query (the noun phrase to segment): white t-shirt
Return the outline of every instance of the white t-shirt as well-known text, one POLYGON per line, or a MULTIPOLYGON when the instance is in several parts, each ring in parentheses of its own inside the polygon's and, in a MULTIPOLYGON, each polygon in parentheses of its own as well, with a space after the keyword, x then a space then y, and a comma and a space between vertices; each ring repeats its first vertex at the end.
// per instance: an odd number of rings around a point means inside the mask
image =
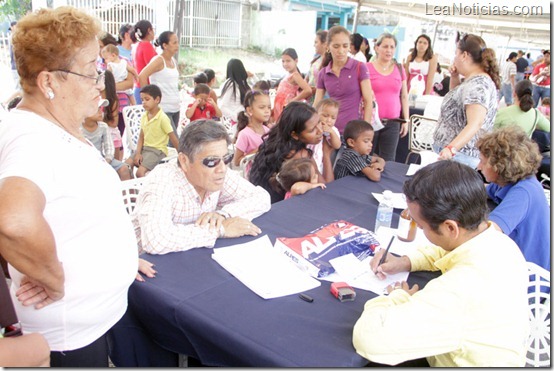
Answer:
POLYGON ((25 333, 38 332, 44 335, 52 351, 74 350, 89 345, 105 333, 122 317, 127 307, 127 291, 137 272, 138 264, 138 253, 136 240, 130 219, 125 210, 121 196, 119 177, 95 148, 76 139, 51 122, 33 113, 15 109, 5 116, 0 128, 0 179, 15 176, 30 180, 40 188, 46 200, 44 215, 55 237, 57 254, 65 272, 65 297, 37 311, 33 306, 22 306, 15 296, 23 275, 13 267, 9 266, 12 279, 11 293, 15 308, 25 333))

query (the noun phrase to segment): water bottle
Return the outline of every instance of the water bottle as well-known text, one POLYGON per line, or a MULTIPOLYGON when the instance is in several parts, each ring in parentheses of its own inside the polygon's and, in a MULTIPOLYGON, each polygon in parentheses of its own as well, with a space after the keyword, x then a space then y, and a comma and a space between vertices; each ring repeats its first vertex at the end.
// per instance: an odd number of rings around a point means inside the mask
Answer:
POLYGON ((379 205, 376 218, 375 230, 373 231, 377 232, 379 227, 383 226, 386 227, 390 227, 392 219, 393 212, 393 208, 392 193, 390 190, 385 190, 383 194, 384 199, 379 205))

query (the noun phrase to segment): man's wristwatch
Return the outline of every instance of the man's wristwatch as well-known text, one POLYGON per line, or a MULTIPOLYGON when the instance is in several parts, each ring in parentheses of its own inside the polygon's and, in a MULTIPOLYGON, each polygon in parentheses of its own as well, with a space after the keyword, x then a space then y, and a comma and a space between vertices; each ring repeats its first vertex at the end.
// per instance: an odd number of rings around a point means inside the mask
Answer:
POLYGON ((449 145, 444 148, 448 149, 450 151, 453 157, 456 155, 457 151, 457 150, 454 146, 450 145, 449 145))

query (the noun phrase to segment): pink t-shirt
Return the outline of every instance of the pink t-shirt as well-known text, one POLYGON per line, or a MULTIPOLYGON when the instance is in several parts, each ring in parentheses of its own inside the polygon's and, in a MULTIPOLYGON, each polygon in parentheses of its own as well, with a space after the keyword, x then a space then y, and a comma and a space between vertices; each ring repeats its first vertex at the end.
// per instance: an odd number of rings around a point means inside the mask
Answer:
MULTIPOLYGON (((263 141, 262 136, 258 134, 248 126, 239 132, 235 146, 237 149, 241 150, 244 154, 248 154, 259 147, 263 141)), ((267 126, 263 125, 264 133, 266 133, 270 130, 267 126)))
POLYGON ((401 113, 401 106, 400 95, 402 86, 402 82, 406 80, 404 68, 400 68, 396 65, 394 65, 394 70, 388 75, 382 75, 376 70, 372 63, 366 63, 369 70, 371 84, 379 109, 379 118, 384 119, 391 119, 400 117, 401 113), (398 72, 402 70, 402 74, 398 72))

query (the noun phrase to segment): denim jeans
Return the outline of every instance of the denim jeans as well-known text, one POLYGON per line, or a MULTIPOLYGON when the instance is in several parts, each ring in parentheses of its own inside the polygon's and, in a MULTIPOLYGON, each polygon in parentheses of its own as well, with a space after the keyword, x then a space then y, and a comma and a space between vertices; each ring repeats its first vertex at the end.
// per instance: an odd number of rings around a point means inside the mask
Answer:
MULTIPOLYGON (((451 159, 453 160, 460 163, 470 166, 471 168, 476 169, 479 163, 480 159, 478 158, 469 156, 460 152, 457 152, 455 156, 451 159)), ((433 151, 437 153, 440 153, 444 147, 439 145, 433 144, 433 151)))
MULTIPOLYGON (((169 118, 175 134, 178 138, 178 134, 177 130, 179 123, 180 115, 180 111, 176 111, 178 112, 165 112, 166 114, 169 118)), ((168 143, 169 148, 170 147, 174 147, 173 146, 170 140, 168 143)))
POLYGON ((400 127, 400 123, 396 121, 390 121, 385 124, 384 128, 374 133, 373 146, 373 153, 381 157, 386 161, 395 161, 397 147, 399 140, 400 127))
POLYGON ((142 101, 140 96, 140 92, 141 88, 139 87, 134 87, 134 94, 135 100, 137 105, 142 104, 142 101))
POLYGON ((541 98, 546 98, 546 97, 550 98, 550 87, 548 86, 544 86, 533 85, 533 92, 532 94, 534 102, 534 107, 537 107, 541 98))
POLYGON ((512 88, 511 84, 502 83, 498 98, 500 100, 504 97, 506 105, 511 105, 513 102, 512 92, 512 88))

